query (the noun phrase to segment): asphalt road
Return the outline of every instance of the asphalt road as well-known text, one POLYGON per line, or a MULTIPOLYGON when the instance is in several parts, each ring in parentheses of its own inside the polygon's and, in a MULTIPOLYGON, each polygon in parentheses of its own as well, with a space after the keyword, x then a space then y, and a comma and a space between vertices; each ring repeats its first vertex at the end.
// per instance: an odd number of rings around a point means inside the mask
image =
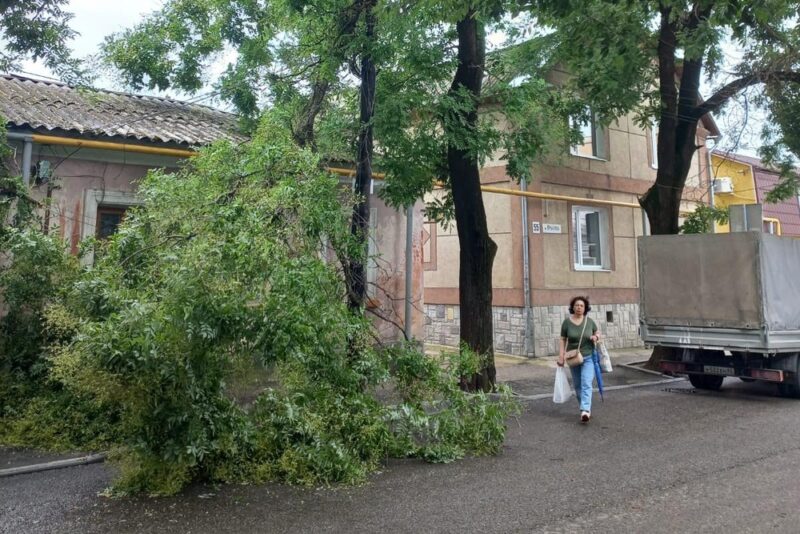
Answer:
POLYGON ((800 400, 779 399, 770 387, 728 381, 721 393, 695 392, 686 382, 607 392, 605 403, 595 405, 591 424, 578 425, 575 405, 555 406, 548 399, 529 402, 525 414, 511 424, 505 453, 497 457, 469 459, 447 465, 429 465, 414 461, 394 461, 362 487, 305 489, 276 486, 194 486, 177 498, 108 499, 97 495, 110 481, 109 466, 95 465, 0 479, 0 532, 192 532, 648 532, 751 532, 798 533, 800 524, 800 400))

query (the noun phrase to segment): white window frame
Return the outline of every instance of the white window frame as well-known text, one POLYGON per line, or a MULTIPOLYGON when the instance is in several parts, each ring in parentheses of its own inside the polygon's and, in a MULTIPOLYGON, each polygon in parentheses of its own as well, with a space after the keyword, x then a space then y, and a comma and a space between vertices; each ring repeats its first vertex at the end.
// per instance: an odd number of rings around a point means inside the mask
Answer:
MULTIPOLYGON (((86 189, 84 195, 84 217, 82 218, 81 233, 81 239, 96 235, 97 211, 99 206, 105 206, 125 208, 125 209, 143 204, 142 200, 138 198, 135 192, 119 191, 110 191, 94 189, 86 189)), ((94 254, 90 251, 83 257, 82 262, 85 265, 92 265, 94 261, 94 254)))
POLYGON ((609 161, 610 157, 609 154, 610 150, 607 140, 607 128, 598 124, 595 113, 591 111, 588 123, 582 121, 579 123, 577 117, 570 117, 570 126, 580 128, 588 124, 591 132, 591 137, 592 155, 580 153, 578 149, 586 144, 582 142, 570 146, 570 154, 574 156, 602 161, 609 161))
POLYGON ((611 215, 608 209, 603 207, 594 206, 572 205, 572 240, 573 250, 571 251, 574 269, 577 271, 588 271, 611 272, 611 252, 610 247, 611 241, 609 219, 611 215), (584 246, 584 239, 582 235, 580 219, 582 214, 589 214, 592 213, 598 213, 598 219, 600 238, 600 265, 584 263, 584 257, 582 253, 584 246))

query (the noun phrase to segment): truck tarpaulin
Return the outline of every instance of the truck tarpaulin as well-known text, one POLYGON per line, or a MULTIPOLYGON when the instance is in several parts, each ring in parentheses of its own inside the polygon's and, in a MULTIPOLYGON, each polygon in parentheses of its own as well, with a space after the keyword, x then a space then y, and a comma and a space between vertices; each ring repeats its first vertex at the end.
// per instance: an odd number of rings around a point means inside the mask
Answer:
POLYGON ((800 240, 769 235, 757 232, 721 234, 649 236, 639 240, 639 252, 641 299, 640 317, 648 325, 660 325, 767 330, 800 330, 800 240))

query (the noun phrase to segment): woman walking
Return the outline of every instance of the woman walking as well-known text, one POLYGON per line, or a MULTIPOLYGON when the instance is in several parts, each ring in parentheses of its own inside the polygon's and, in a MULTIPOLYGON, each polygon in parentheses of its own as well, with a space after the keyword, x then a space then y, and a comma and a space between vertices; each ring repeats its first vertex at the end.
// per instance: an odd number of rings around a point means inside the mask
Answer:
POLYGON ((573 385, 580 404, 580 421, 587 424, 591 417, 592 389, 595 373, 593 346, 600 338, 600 333, 595 322, 586 316, 591 309, 588 296, 576 296, 570 302, 569 310, 570 316, 563 321, 561 328, 560 352, 557 364, 562 367, 567 363, 570 368, 573 379, 573 385))

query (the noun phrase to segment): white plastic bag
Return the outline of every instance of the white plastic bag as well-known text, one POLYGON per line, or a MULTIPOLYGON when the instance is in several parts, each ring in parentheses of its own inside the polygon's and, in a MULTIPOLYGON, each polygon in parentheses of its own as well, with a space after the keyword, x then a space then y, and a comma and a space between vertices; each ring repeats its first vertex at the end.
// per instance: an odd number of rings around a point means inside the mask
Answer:
POLYGON ((600 341, 598 345, 600 354, 600 367, 602 372, 609 373, 613 371, 609 353, 606 347, 604 342, 600 341))
POLYGON ((573 393, 569 385, 564 367, 558 367, 556 371, 553 398, 553 402, 561 404, 567 402, 567 401, 573 393))

